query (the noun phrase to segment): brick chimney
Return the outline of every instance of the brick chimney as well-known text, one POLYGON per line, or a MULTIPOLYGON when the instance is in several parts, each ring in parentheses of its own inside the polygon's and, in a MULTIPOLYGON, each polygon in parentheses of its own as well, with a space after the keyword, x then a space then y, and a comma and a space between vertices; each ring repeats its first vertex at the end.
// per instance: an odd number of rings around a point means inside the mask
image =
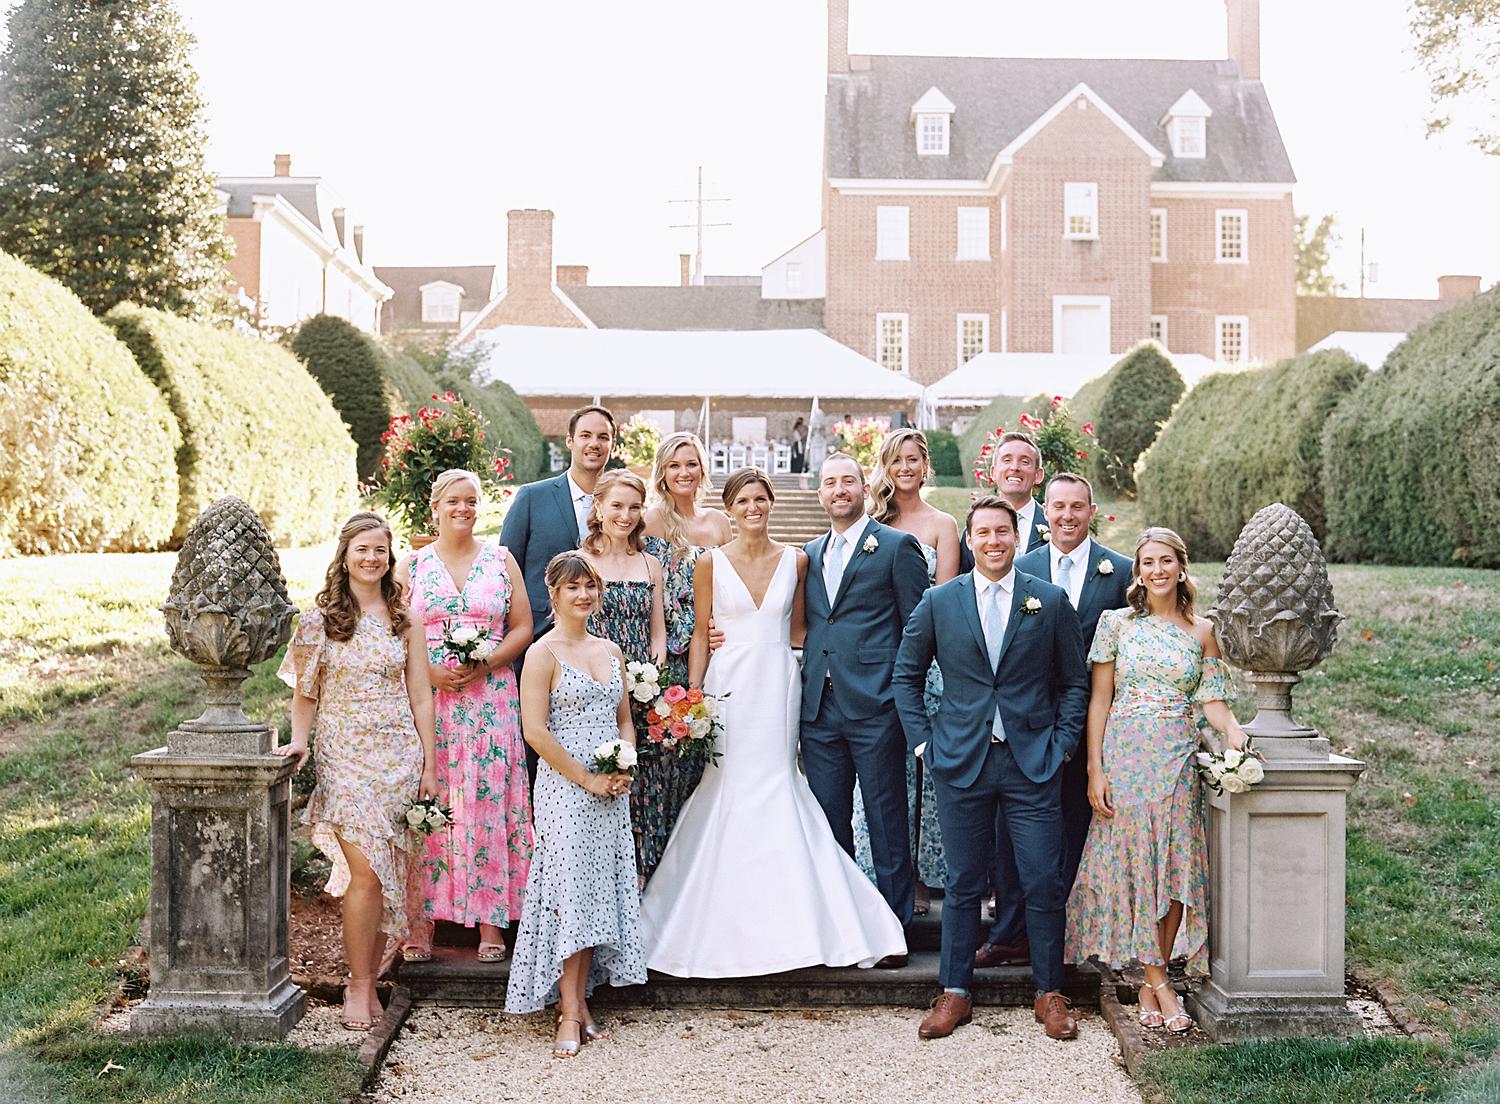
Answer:
POLYGON ((828 74, 847 74, 850 70, 848 47, 848 18, 849 0, 828 0, 828 74))
POLYGON ((556 283, 560 286, 587 286, 589 269, 587 265, 558 265, 556 271, 556 283))
POLYGON ((1481 277, 1477 275, 1444 275, 1438 277, 1438 298, 1445 301, 1462 300, 1473 298, 1481 291, 1481 277))
POLYGON ((283 153, 274 155, 274 176, 279 177, 289 177, 291 174, 291 155, 283 153))
POLYGON ((1227 35, 1228 57, 1237 63, 1240 77, 1249 80, 1260 80, 1260 0, 1225 0, 1227 12, 1227 35))
POLYGON ((692 281, 692 258, 690 254, 683 253, 679 255, 680 263, 680 286, 686 287, 691 285, 692 281))
POLYGON ((550 288, 553 276, 552 255, 552 227, 554 216, 553 211, 541 209, 520 209, 508 211, 507 260, 507 290, 550 288))

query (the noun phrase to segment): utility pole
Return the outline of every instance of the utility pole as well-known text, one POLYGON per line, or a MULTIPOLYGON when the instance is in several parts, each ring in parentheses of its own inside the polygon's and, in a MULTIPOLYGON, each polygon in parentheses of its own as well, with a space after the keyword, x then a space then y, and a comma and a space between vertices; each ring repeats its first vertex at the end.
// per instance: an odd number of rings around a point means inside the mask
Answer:
POLYGON ((1359 298, 1365 298, 1365 276, 1366 272, 1365 249, 1365 228, 1361 226, 1360 237, 1360 269, 1359 298))
POLYGON ((696 207, 696 222, 688 224, 672 224, 669 228, 696 229, 696 250, 692 283, 700 286, 703 282, 703 241, 705 229, 727 227, 733 224, 728 222, 712 223, 704 223, 704 204, 709 203, 721 203, 730 201, 727 197, 705 198, 703 192, 703 167, 699 165, 697 171, 697 190, 696 199, 670 200, 670 204, 693 203, 696 207))

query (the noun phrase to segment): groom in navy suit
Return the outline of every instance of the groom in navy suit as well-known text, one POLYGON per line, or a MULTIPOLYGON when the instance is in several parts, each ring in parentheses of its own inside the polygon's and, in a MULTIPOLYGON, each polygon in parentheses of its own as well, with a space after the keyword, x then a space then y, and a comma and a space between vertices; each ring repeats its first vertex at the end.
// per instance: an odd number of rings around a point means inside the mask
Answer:
MULTIPOLYGON (((910 849, 905 774, 907 743, 893 705, 892 670, 904 626, 928 586, 926 563, 915 536, 879 523, 864 513, 866 485, 862 467, 848 454, 833 453, 822 463, 818 495, 832 528, 805 546, 810 561, 804 588, 807 629, 803 652, 800 745, 806 778, 842 848, 853 856, 853 788, 857 777, 864 802, 877 888, 904 927, 911 921, 914 903, 915 873, 910 849)), ((905 956, 889 956, 876 965, 887 969, 906 965, 905 956)))
MULTIPOLYGON (((1059 473, 1048 483, 1045 509, 1050 541, 1016 560, 1016 570, 1057 584, 1068 593, 1069 600, 1079 615, 1085 655, 1089 652, 1102 611, 1124 607, 1134 561, 1090 538, 1090 526, 1097 511, 1088 479, 1073 473, 1059 473)), ((975 954, 975 966, 988 967, 1029 960, 1025 936, 1025 905, 1003 819, 996 824, 996 917, 986 941, 975 954)), ((1062 777, 1062 808, 1065 841, 1063 879, 1065 897, 1072 889, 1092 818, 1087 793, 1087 755, 1075 754, 1064 766, 1062 777)))
POLYGON ((980 904, 992 867, 996 815, 1004 817, 1026 901, 1026 925, 1036 990, 1034 1014, 1051 1038, 1074 1038, 1078 1030, 1063 994, 1064 897, 1061 880, 1063 838, 1060 793, 1062 765, 1078 748, 1086 716, 1089 686, 1077 615, 1062 588, 1014 569, 1017 521, 1015 509, 999 496, 985 496, 971 506, 965 528, 976 558, 976 568, 926 592, 905 628, 894 671, 896 704, 911 748, 922 755, 932 778, 948 867, 941 942, 940 994, 918 1031, 921 1038, 942 1038, 970 1019, 974 951, 980 943, 980 904), (935 658, 944 676, 944 690, 938 713, 929 721, 922 696, 929 667, 935 658))

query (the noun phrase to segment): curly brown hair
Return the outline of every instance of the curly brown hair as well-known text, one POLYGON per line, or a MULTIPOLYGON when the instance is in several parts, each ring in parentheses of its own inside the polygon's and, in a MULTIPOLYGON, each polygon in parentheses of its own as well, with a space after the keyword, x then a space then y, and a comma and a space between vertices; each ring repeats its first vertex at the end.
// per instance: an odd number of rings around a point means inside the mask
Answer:
POLYGON ((1160 543, 1170 548, 1179 560, 1181 577, 1176 586, 1176 606, 1179 613, 1191 623, 1196 617, 1196 586, 1190 574, 1188 553, 1181 537, 1174 531, 1165 527, 1149 527, 1141 533, 1136 543, 1131 581, 1126 593, 1127 600, 1134 612, 1131 616, 1144 616, 1149 613, 1148 592, 1140 573, 1140 550, 1148 543, 1160 543))
POLYGON ((410 624, 409 612, 394 578, 395 561, 391 527, 383 516, 371 511, 360 511, 351 516, 341 528, 334 557, 326 572, 324 587, 316 594, 315 603, 324 615, 325 634, 328 639, 343 642, 352 638, 360 616, 359 606, 350 589, 346 561, 350 542, 360 534, 376 528, 384 530, 388 547, 388 567, 380 582, 381 591, 389 616, 393 636, 403 636, 410 624))

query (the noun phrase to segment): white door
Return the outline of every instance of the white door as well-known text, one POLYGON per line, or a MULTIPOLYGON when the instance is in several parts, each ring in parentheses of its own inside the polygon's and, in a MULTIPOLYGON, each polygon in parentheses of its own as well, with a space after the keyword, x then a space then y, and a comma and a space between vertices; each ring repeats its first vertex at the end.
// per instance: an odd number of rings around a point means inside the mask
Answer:
POLYGON ((1054 352, 1065 354, 1109 354, 1110 348, 1109 297, 1060 296, 1054 298, 1054 352))

